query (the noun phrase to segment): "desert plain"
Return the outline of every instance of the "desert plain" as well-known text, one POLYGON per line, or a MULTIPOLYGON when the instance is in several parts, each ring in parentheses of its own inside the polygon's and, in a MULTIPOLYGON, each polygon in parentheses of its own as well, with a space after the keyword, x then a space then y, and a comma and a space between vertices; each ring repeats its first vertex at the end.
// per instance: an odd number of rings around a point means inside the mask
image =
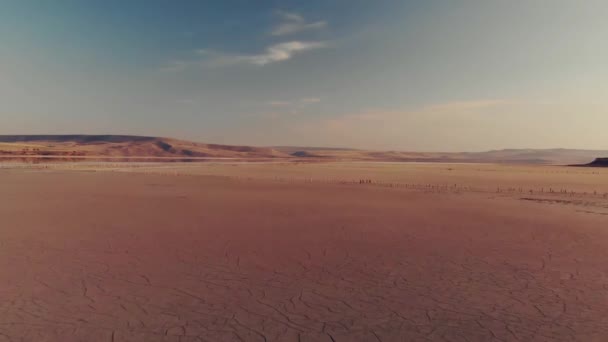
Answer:
POLYGON ((349 162, 300 162, 279 160, 271 162, 212 161, 189 163, 119 163, 84 161, 76 163, 0 163, 0 341, 383 341, 606 341, 608 337, 608 169, 533 165, 349 162))

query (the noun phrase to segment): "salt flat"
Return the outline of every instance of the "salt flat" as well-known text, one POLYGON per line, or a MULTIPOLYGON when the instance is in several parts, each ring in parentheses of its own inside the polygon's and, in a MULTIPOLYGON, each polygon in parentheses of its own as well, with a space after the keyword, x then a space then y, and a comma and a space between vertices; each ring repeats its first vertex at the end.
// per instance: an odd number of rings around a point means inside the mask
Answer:
POLYGON ((603 341, 608 334, 608 171, 603 169, 479 164, 293 163, 207 163, 163 164, 78 163, 13 166, 0 169, 0 340, 21 341, 603 341))

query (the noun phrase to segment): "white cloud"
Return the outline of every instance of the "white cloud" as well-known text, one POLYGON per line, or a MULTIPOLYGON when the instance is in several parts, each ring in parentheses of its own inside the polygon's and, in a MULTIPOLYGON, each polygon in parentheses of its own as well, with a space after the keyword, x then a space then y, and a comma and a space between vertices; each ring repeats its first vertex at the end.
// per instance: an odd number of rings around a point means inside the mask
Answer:
POLYGON ((280 16, 285 20, 287 21, 300 22, 304 22, 304 20, 302 16, 296 13, 292 12, 283 11, 279 10, 280 11, 276 11, 276 14, 280 16))
POLYGON ((323 48, 328 46, 326 42, 316 42, 291 41, 280 43, 267 47, 262 53, 254 54, 233 55, 217 51, 201 49, 194 51, 200 58, 187 61, 183 60, 174 60, 159 68, 160 71, 169 72, 177 72, 192 67, 218 67, 242 64, 246 64, 260 66, 265 66, 269 64, 285 61, 291 59, 296 55, 304 52, 323 48))
POLYGON ((251 55, 227 56, 226 61, 230 63, 245 63, 262 66, 273 63, 285 61, 290 59, 295 55, 303 52, 322 48, 326 47, 326 43, 322 42, 311 42, 291 41, 289 42, 281 43, 270 46, 266 49, 264 53, 251 55))
POLYGON ((275 36, 280 36, 293 34, 304 31, 321 29, 327 27, 327 21, 319 21, 310 23, 306 22, 304 18, 300 14, 288 12, 280 11, 279 10, 278 15, 283 19, 283 23, 278 26, 270 33, 275 36))
MULTIPOLYGON (((160 71, 169 72, 176 72, 195 67, 217 67, 241 64, 246 64, 260 66, 286 61, 291 59, 295 56, 304 52, 323 48, 327 46, 327 42, 319 41, 305 41, 293 40, 291 41, 283 42, 268 46, 260 53, 254 54, 233 54, 215 50, 201 49, 194 50, 196 57, 190 59, 180 60, 174 60, 159 68, 160 71)), ((326 21, 307 22, 302 16, 296 13, 283 11, 275 12, 281 17, 282 21, 271 33, 275 36, 281 36, 293 34, 304 31, 320 29, 328 26, 326 21)), ((317 99, 306 99, 300 102, 313 103, 319 102, 317 99)))

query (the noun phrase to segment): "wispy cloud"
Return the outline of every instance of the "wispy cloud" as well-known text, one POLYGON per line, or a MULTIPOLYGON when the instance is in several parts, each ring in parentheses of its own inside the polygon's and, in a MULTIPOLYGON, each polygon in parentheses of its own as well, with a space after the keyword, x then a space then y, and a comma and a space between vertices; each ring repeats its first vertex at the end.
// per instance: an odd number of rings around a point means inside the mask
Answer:
POLYGON ((443 117, 447 117, 459 115, 482 114, 487 110, 516 103, 517 101, 497 99, 482 99, 480 100, 471 100, 459 101, 431 104, 411 110, 399 110, 371 109, 357 113, 347 114, 337 118, 327 119, 332 122, 340 121, 341 122, 347 121, 352 122, 377 121, 382 121, 387 122, 391 120, 407 118, 436 116, 443 117))
POLYGON ((274 108, 269 112, 264 112, 257 116, 262 118, 269 119, 277 119, 283 117, 290 116, 294 116, 298 115, 304 111, 307 106, 316 104, 322 101, 319 97, 308 97, 295 100, 277 100, 265 102, 265 105, 274 108))
POLYGON ((243 63, 261 66, 267 65, 273 63, 285 61, 291 59, 297 54, 304 53, 302 52, 323 48, 327 46, 325 42, 313 42, 291 41, 268 46, 263 53, 247 55, 225 56, 224 63, 233 64, 243 63))
POLYGON ((274 30, 270 33, 275 36, 281 36, 293 34, 304 31, 314 30, 321 29, 327 27, 327 22, 325 21, 308 22, 300 15, 296 13, 282 11, 278 11, 277 14, 282 18, 283 22, 273 29, 274 30))
MULTIPOLYGON (((325 41, 312 41, 292 40, 273 44, 266 46, 260 53, 240 54, 230 53, 209 49, 197 49, 193 51, 195 56, 189 58, 178 60, 174 60, 159 68, 160 71, 167 72, 177 72, 194 67, 218 67, 234 65, 245 65, 264 66, 275 63, 283 62, 291 59, 295 56, 305 52, 324 48, 330 45, 325 41)), ((302 16, 296 13, 283 11, 277 11, 276 14, 281 17, 282 22, 271 31, 272 35, 277 36, 284 36, 293 34, 304 31, 320 29, 328 26, 326 21, 307 22, 302 16)), ((306 99, 311 103, 319 102, 316 99, 306 99)))
POLYGON ((481 99, 479 100, 470 100, 449 102, 432 104, 409 110, 375 109, 371 109, 356 113, 346 114, 338 117, 322 119, 320 126, 329 129, 333 129, 346 130, 355 129, 364 131, 376 125, 385 128, 388 127, 404 127, 416 123, 422 126, 428 124, 431 126, 436 124, 436 120, 458 120, 479 118, 485 114, 493 112, 497 109, 517 103, 516 101, 496 99, 481 99))
POLYGON ((509 113, 512 106, 518 104, 517 100, 483 99, 468 100, 438 103, 431 103, 415 108, 374 108, 333 116, 284 116, 280 124, 294 136, 304 136, 313 132, 317 141, 330 141, 333 145, 337 141, 341 145, 365 148, 392 148, 404 145, 404 149, 431 150, 443 150, 447 144, 449 150, 469 150, 468 144, 475 133, 490 140, 494 131, 495 117, 488 114, 509 113), (440 138, 428 140, 428 136, 440 138))
POLYGON ((265 66, 274 63, 283 62, 291 59, 297 55, 309 51, 324 48, 329 45, 325 42, 318 42, 291 41, 280 43, 269 46, 261 53, 255 54, 244 54, 238 55, 203 49, 194 50, 198 58, 187 61, 185 60, 174 60, 161 67, 159 71, 172 72, 182 71, 191 67, 218 67, 236 65, 244 65, 265 66))

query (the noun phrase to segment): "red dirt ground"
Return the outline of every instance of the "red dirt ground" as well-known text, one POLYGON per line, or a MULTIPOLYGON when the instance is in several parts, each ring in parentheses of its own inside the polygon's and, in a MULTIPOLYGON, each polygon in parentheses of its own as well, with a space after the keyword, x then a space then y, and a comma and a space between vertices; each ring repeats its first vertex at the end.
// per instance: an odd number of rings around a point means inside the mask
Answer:
POLYGON ((502 341, 606 341, 608 337, 608 216, 582 202, 531 200, 485 193, 434 193, 367 186, 327 184, 292 184, 260 180, 243 181, 209 176, 170 176, 104 172, 0 170, 0 341, 502 341))

